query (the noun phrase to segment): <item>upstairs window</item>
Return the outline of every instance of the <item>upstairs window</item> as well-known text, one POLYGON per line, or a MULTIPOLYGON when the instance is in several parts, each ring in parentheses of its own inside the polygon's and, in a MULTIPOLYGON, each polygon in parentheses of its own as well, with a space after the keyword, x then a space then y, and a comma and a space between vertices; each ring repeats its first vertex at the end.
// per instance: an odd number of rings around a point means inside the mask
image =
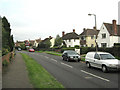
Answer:
POLYGON ((105 39, 106 38, 106 34, 104 34, 106 33, 102 34, 102 39, 105 39))
POLYGON ((91 36, 91 39, 94 39, 94 36, 91 36))
POLYGON ((85 37, 83 36, 82 35, 81 40, 85 40, 85 37))

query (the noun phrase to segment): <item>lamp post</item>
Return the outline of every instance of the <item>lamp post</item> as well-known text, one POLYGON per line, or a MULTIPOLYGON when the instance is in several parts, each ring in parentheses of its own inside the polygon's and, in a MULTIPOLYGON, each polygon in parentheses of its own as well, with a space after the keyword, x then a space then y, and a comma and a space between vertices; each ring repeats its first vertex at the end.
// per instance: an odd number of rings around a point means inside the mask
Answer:
MULTIPOLYGON (((88 14, 89 16, 94 15, 95 19, 95 28, 97 31, 97 25, 96 22, 97 24, 96 19, 96 15, 94 14, 88 14)), ((98 50, 97 46, 98 46, 96 41, 97 37, 97 33, 96 36, 95 40, 96 46, 96 53, 98 50)))
POLYGON ((89 16, 94 15, 95 19, 95 28, 97 31, 97 27, 96 16, 95 14, 88 14, 89 16))

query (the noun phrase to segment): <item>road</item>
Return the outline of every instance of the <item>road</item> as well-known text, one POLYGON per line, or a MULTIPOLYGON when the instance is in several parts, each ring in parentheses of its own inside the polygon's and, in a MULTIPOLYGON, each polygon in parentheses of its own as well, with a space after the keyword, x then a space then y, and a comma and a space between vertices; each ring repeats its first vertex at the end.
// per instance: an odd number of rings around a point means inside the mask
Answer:
POLYGON ((83 62, 76 62, 72 61, 72 62, 63 61, 62 58, 63 57, 48 54, 44 53, 30 52, 21 51, 22 53, 26 53, 27 54, 33 58, 40 64, 51 74, 60 82, 64 85, 65 88, 118 88, 118 79, 119 81, 118 76, 119 72, 115 72, 103 73, 100 69, 92 68, 87 68, 85 63, 83 62))

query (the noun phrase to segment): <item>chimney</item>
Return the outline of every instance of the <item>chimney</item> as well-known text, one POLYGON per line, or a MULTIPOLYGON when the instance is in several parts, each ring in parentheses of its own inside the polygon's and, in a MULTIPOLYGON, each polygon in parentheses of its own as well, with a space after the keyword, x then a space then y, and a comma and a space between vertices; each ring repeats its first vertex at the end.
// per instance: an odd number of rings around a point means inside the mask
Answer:
POLYGON ((50 37, 49 35, 49 39, 52 39, 51 35, 50 37))
POLYGON ((64 30, 62 33, 62 36, 66 35, 65 34, 64 30))
POLYGON ((96 30, 96 27, 93 27, 94 30, 96 30))
POLYGON ((87 28, 83 28, 83 31, 87 30, 85 29, 87 28))
POLYGON ((75 29, 73 29, 74 34, 75 33, 75 29))
POLYGON ((114 35, 117 35, 117 29, 116 20, 111 21, 113 22, 113 29, 114 35))

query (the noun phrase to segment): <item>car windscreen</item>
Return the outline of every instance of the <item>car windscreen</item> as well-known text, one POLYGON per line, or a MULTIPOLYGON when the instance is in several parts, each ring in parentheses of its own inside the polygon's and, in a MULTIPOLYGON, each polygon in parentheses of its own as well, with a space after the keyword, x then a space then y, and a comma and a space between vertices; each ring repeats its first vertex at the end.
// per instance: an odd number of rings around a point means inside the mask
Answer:
POLYGON ((73 51, 66 52, 70 55, 76 55, 77 53, 73 51))
POLYGON ((100 54, 101 59, 104 60, 111 59, 115 59, 115 57, 110 54, 100 54))

